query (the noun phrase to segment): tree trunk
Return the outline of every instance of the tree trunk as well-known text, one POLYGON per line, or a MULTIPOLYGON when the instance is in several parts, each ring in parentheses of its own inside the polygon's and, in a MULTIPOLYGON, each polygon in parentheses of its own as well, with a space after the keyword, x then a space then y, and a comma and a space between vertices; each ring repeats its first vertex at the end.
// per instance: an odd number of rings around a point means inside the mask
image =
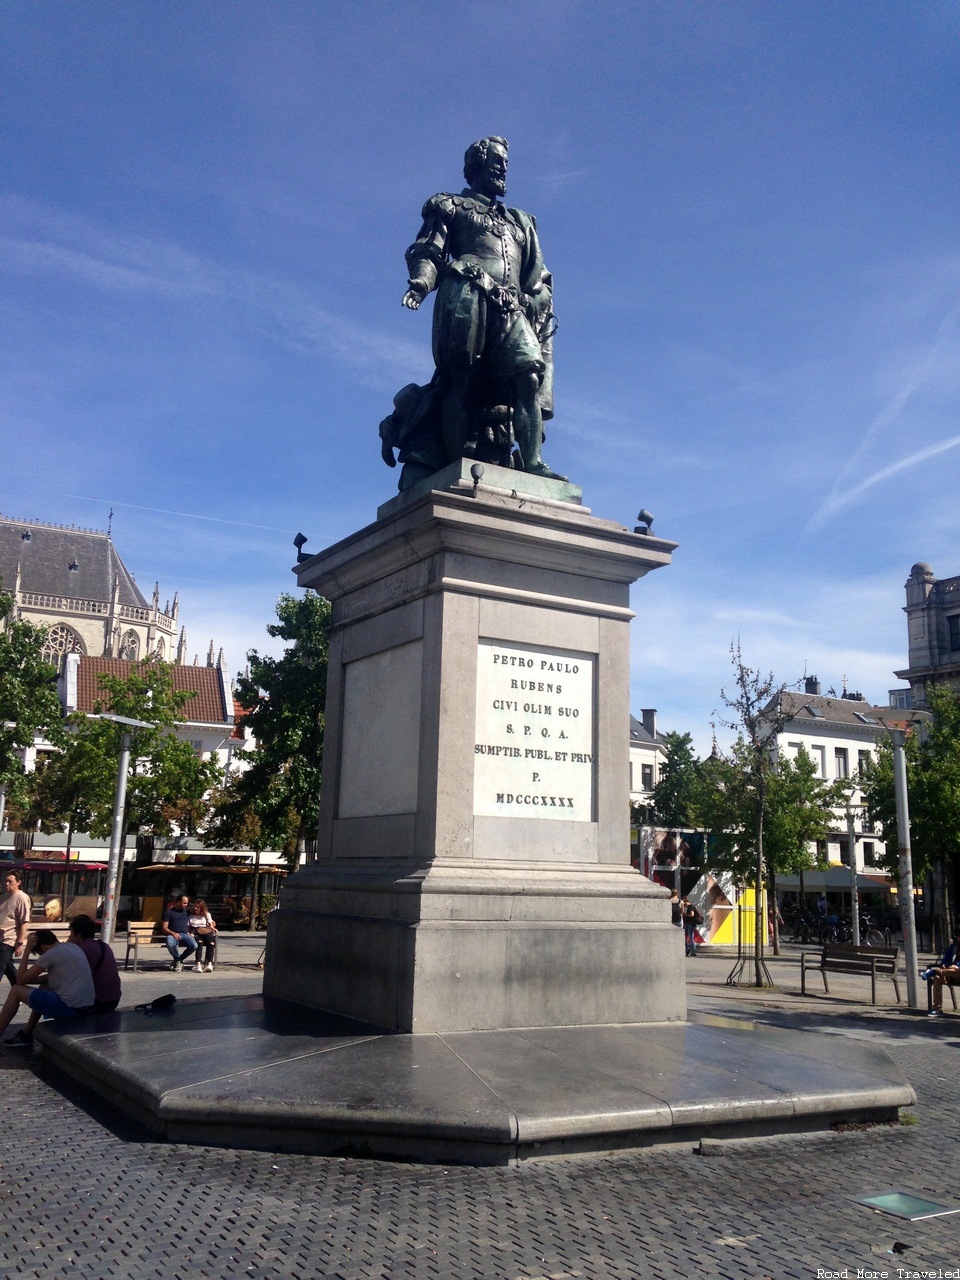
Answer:
POLYGON ((763 846, 763 802, 761 798, 758 811, 756 839, 755 896, 755 955, 754 959, 755 975, 755 985, 759 988, 763 987, 763 961, 765 922, 763 908, 764 869, 763 846))
POLYGON ((250 909, 249 916, 248 931, 252 932, 256 929, 257 908, 259 889, 259 880, 261 851, 257 848, 255 855, 254 871, 253 875, 250 898, 250 909))
POLYGON ((770 906, 772 922, 772 951, 775 956, 780 956, 779 915, 776 882, 776 874, 771 870, 768 877, 768 899, 770 906))
POLYGON ((941 952, 946 949, 951 937, 951 931, 947 897, 947 882, 946 870, 943 860, 938 857, 933 864, 932 877, 934 891, 933 896, 933 903, 932 920, 935 920, 938 934, 937 945, 931 949, 941 952))

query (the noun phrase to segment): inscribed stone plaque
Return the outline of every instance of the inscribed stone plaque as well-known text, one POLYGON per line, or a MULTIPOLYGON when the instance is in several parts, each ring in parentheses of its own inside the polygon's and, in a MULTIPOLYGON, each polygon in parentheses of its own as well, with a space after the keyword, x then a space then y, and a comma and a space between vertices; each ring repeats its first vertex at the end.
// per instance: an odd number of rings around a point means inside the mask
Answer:
POLYGON ((474 803, 474 815, 593 821, 595 662, 594 656, 481 640, 478 649, 474 803))

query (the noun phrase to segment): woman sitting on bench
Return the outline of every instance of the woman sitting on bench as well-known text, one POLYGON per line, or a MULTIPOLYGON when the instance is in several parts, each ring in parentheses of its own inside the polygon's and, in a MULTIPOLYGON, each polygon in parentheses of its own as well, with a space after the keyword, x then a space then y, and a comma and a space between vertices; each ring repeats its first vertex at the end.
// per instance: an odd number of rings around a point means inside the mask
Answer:
POLYGON ((932 1008, 927 1016, 931 1018, 942 1018, 943 988, 945 984, 954 985, 960 984, 960 936, 960 929, 954 931, 953 940, 947 948, 939 965, 926 970, 924 974, 932 984, 932 1008))
POLYGON ((197 943, 197 961, 194 967, 196 972, 213 972, 217 934, 216 926, 204 900, 198 899, 190 909, 189 928, 197 943))

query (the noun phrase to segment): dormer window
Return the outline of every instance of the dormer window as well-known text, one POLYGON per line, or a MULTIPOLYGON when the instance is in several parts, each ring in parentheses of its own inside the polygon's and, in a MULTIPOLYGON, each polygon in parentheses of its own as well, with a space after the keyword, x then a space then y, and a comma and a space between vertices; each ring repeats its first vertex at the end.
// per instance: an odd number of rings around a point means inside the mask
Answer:
POLYGON ((77 560, 73 560, 68 567, 71 572, 76 572, 80 569, 77 560))

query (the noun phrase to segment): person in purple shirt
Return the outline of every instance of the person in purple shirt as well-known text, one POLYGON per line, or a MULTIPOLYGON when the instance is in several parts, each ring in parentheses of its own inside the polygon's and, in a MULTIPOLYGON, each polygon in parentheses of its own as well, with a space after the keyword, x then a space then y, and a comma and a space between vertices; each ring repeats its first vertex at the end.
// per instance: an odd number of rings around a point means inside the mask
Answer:
POLYGON ((84 953, 90 966, 96 997, 92 1012, 97 1013, 113 1012, 119 1004, 122 992, 120 976, 115 956, 111 948, 96 937, 97 927, 87 915, 78 915, 70 923, 69 942, 79 947, 84 953))

